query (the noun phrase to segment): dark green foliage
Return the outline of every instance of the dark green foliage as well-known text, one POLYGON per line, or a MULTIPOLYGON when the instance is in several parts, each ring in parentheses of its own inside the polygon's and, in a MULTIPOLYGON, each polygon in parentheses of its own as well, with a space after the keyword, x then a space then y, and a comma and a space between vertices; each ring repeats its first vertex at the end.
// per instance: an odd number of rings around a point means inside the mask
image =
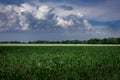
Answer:
POLYGON ((66 46, 60 47, 62 46, 35 46, 11 46, 0 46, 0 80, 120 80, 120 46, 66 46))
POLYGON ((57 41, 44 41, 46 40, 40 41, 42 40, 34 41, 25 42, 15 41, 6 41, 0 42, 1 43, 13 43, 22 44, 20 43, 25 44, 25 43, 34 44, 120 44, 120 38, 110 38, 98 39, 94 38, 96 39, 84 40, 71 40, 57 41))

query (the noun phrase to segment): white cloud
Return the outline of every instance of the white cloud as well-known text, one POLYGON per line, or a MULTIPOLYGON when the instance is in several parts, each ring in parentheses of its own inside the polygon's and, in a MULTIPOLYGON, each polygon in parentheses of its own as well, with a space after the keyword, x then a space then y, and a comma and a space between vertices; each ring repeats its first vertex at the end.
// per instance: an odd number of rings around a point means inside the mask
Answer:
POLYGON ((113 21, 120 20, 120 12, 119 8, 120 6, 120 2, 117 0, 106 0, 103 4, 102 2, 96 5, 90 5, 90 7, 88 3, 88 6, 81 5, 83 6, 79 5, 74 5, 73 3, 74 9, 73 13, 74 12, 80 12, 85 15, 86 18, 89 19, 100 21, 113 21))
POLYGON ((41 20, 42 19, 46 19, 49 14, 49 12, 53 9, 48 6, 44 5, 43 6, 39 6, 39 7, 36 11, 35 13, 34 11, 34 15, 36 18, 41 20))
POLYGON ((69 26, 73 26, 74 24, 72 20, 70 20, 68 21, 63 19, 63 18, 58 17, 56 18, 57 22, 57 25, 64 27, 62 28, 67 28, 69 26))
POLYGON ((80 13, 77 13, 77 16, 81 18, 85 16, 84 15, 80 13))
POLYGON ((20 12, 21 8, 21 7, 14 5, 7 5, 9 6, 5 6, 4 13, 6 14, 5 18, 6 16, 6 22, 7 22, 6 26, 8 26, 8 29, 18 30, 16 29, 20 30, 18 29, 23 30, 28 30, 28 26, 29 26, 27 19, 24 14, 23 16, 21 10, 20 12))
POLYGON ((100 20, 104 20, 110 19, 109 15, 105 16, 106 17, 102 19, 102 17, 101 16, 107 13, 104 9, 102 10, 99 8, 99 11, 96 11, 98 8, 94 7, 78 7, 72 5, 73 9, 71 10, 67 10, 57 7, 56 6, 52 4, 52 5, 43 4, 35 5, 27 3, 24 3, 19 6, 17 5, 4 5, 0 7, 0 31, 13 30, 20 30, 25 31, 33 29, 31 30, 35 31, 33 30, 42 31, 49 31, 56 30, 57 33, 59 29, 67 32, 67 31, 71 30, 70 31, 78 32, 78 34, 87 33, 94 34, 99 35, 97 34, 104 35, 109 34, 111 33, 109 27, 94 27, 90 24, 86 18, 100 20), (101 18, 98 18, 99 17, 101 18))
POLYGON ((32 1, 20 4, 21 5, 6 5, 0 4, 0 32, 2 32, 2 30, 6 35, 2 34, 0 34, 1 37, 2 36, 1 40, 2 39, 9 37, 13 36, 14 40, 17 36, 18 41, 20 38, 28 40, 33 39, 31 40, 41 39, 45 40, 46 39, 51 40, 49 39, 55 40, 55 37, 57 40, 68 39, 82 39, 95 38, 114 37, 120 37, 120 30, 118 29, 114 29, 108 26, 93 26, 89 23, 88 19, 90 19, 104 22, 105 21, 109 21, 120 20, 120 12, 118 8, 119 8, 120 3, 116 0, 108 0, 103 3, 96 4, 92 5, 89 6, 89 4, 85 5, 78 5, 65 3, 57 3, 51 2, 42 3, 38 1, 34 1, 32 0, 32 1), (22 31, 22 35, 19 37, 17 34, 16 30, 22 31), (12 30, 14 33, 11 35, 8 33, 3 31, 10 31, 12 30), (62 6, 67 8, 60 8, 61 4, 62 6), (71 7, 71 9, 68 8, 71 7), (39 39, 38 37, 39 35, 39 39))
POLYGON ((35 9, 36 8, 27 3, 23 3, 22 5, 21 3, 21 7, 19 7, 20 12, 26 12, 33 13, 35 9))
POLYGON ((64 11, 65 15, 58 15, 60 14, 56 12, 58 8, 59 11, 61 9, 57 7, 48 6, 44 4, 45 5, 32 5, 28 3, 24 3, 19 6, 15 5, 7 5, 3 7, 4 11, 0 11, 3 12, 5 14, 6 20, 7 25, 6 23, 6 25, 2 24, 0 25, 5 26, 7 26, 8 31, 9 29, 14 30, 27 30, 39 28, 43 28, 43 29, 39 29, 39 30, 43 30, 45 28, 48 28, 50 26, 54 26, 51 28, 55 29, 53 28, 57 28, 59 27, 55 27, 58 26, 60 27, 58 28, 68 29, 66 28, 71 29, 77 29, 77 28, 81 29, 83 28, 87 30, 91 27, 87 20, 85 20, 83 14, 79 13, 81 12, 75 13, 70 12, 73 10, 68 10, 69 15, 68 13, 67 15, 64 11), (32 16, 31 17, 30 19, 28 15, 32 16), (39 25, 38 23, 39 21, 39 25), (73 16, 70 16, 71 15, 73 16), (42 21, 43 20, 45 21, 42 21))
POLYGON ((93 28, 91 24, 86 20, 85 19, 83 20, 84 26, 85 26, 87 30, 89 30, 93 28))
POLYGON ((27 18, 24 16, 20 14, 19 13, 19 18, 20 22, 19 23, 21 27, 20 26, 21 30, 28 30, 29 28, 29 23, 27 22, 27 18))
MULTIPOLYGON (((28 14, 29 14, 33 16, 33 18, 35 18, 39 20, 43 20, 47 18, 47 16, 51 13, 49 12, 53 9, 48 6, 44 5, 38 6, 34 6, 27 3, 24 3, 19 6, 15 5, 1 5, 2 7, 0 9, 0 13, 6 14, 4 15, 5 19, 4 22, 0 22, 3 24, 0 24, 1 27, 2 25, 1 29, 2 27, 1 31, 8 30, 29 30, 30 25, 29 24, 30 20, 29 22, 28 17, 29 19, 28 14)), ((1 15, 0 15, 1 18, 3 16, 1 15)))
POLYGON ((54 11, 54 12, 60 16, 65 16, 67 15, 79 13, 79 12, 83 14, 81 15, 85 15, 86 18, 89 19, 100 21, 111 21, 120 20, 120 11, 119 9, 120 5, 120 1, 116 0, 106 0, 105 2, 104 0, 104 4, 101 0, 99 4, 95 4, 94 2, 94 5, 89 4, 85 5, 84 4, 82 5, 77 5, 73 3, 74 4, 70 3, 69 4, 67 3, 52 3, 47 5, 52 5, 53 7, 53 4, 55 8, 56 7, 54 11), (62 9, 56 6, 60 6, 63 5, 74 7, 73 8, 72 10, 68 10, 62 9))

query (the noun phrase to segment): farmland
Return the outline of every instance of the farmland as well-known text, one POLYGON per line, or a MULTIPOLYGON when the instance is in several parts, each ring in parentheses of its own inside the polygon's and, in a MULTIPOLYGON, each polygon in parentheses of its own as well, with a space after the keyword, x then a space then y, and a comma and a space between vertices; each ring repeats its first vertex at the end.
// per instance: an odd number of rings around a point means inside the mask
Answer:
POLYGON ((16 45, 6 45, 2 44, 4 45, 0 45, 0 80, 120 80, 120 46, 116 45, 112 46, 112 45, 69 45, 44 45, 37 45, 37 46, 30 44, 32 45, 23 45, 22 47, 22 44, 16 45))

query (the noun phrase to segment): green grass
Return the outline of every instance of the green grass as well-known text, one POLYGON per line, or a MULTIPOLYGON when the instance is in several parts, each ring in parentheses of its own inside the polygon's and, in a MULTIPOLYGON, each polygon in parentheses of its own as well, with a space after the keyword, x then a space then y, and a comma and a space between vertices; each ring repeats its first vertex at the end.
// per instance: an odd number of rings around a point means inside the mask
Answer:
POLYGON ((16 44, 12 43, 14 44, 0 44, 0 46, 120 46, 119 44, 16 44))
POLYGON ((12 46, 0 46, 0 80, 120 80, 120 46, 17 46, 19 45, 15 46, 14 45, 12 46))

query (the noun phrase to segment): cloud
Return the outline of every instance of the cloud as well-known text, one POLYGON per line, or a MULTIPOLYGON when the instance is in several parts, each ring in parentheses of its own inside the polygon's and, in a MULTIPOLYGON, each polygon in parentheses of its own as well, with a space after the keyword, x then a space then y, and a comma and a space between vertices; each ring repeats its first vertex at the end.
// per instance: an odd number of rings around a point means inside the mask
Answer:
MULTIPOLYGON (((113 29, 110 25, 98 26, 100 25, 95 26, 91 24, 88 20, 88 19, 92 19, 96 21, 99 20, 104 20, 109 21, 108 19, 111 19, 104 16, 107 14, 112 16, 112 15, 107 13, 106 9, 101 9, 101 6, 98 7, 97 5, 88 7, 89 6, 79 6, 70 4, 68 5, 56 3, 44 3, 44 4, 39 2, 37 3, 28 3, 26 2, 19 5, 15 5, 11 4, 7 5, 0 5, 0 32, 10 31, 15 32, 15 31, 28 32, 38 32, 38 34, 44 33, 48 34, 52 33, 59 34, 65 37, 72 38, 73 37, 77 39, 77 37, 79 37, 81 36, 85 38, 90 37, 98 37, 119 36, 120 31, 118 30, 116 33, 116 29, 118 29, 119 28, 113 29), (102 19, 101 15, 102 16, 105 17, 102 19), (68 37, 71 36, 73 36, 72 37, 68 37)), ((117 27, 119 26, 118 24, 117 27)), ((113 18, 112 20, 114 20, 113 18)))
POLYGON ((59 7, 65 10, 73 10, 73 7, 71 6, 62 5, 60 6, 59 7))
POLYGON ((120 31, 118 30, 119 31, 114 30, 108 26, 97 26, 93 28, 92 35, 97 38, 101 38, 99 37, 103 38, 110 37, 120 37, 119 33, 120 35, 120 31), (94 33, 93 34, 93 32, 94 32, 94 33), (95 35, 95 33, 96 33, 96 34, 95 35))
POLYGON ((3 23, 1 24, 0 25, 0 29, 1 27, 0 31, 9 30, 28 30, 29 28, 30 27, 28 18, 29 18, 28 16, 29 14, 33 16, 35 18, 39 20, 41 20, 46 19, 49 15, 49 13, 52 9, 49 7, 45 5, 41 6, 38 7, 38 8, 31 5, 27 3, 23 3, 25 4, 21 4, 20 6, 14 5, 0 5, 2 6, 0 10, 0 23, 3 23))
MULTIPOLYGON (((36 8, 31 5, 27 3, 23 3, 22 5, 21 3, 21 7, 20 5, 18 10, 21 12, 24 12, 33 13, 35 9, 36 8)), ((17 10, 16 9, 16 11, 17 11, 17 10)))
POLYGON ((25 12, 31 14, 37 19, 42 20, 42 19, 46 19, 46 18, 53 9, 53 8, 50 7, 45 5, 39 6, 33 6, 27 3, 23 3, 25 4, 21 4, 20 10, 22 11, 20 12, 25 12))
POLYGON ((90 1, 92 0, 75 0, 77 1, 73 0, 37 0, 41 2, 46 2, 47 5, 51 5, 54 6, 52 5, 58 6, 56 5, 60 6, 64 6, 63 7, 62 9, 57 9, 56 12, 60 15, 65 15, 66 17, 66 14, 70 14, 73 13, 71 14, 75 13, 73 14, 80 12, 85 15, 85 16, 87 19, 91 19, 99 21, 111 21, 120 20, 120 11, 119 9, 120 5, 120 1, 116 0, 99 0, 101 1, 95 0, 90 1), (71 7, 74 9, 70 10, 66 10, 65 7, 71 7), (63 12, 64 10, 64 14, 63 12))
MULTIPOLYGON (((65 13, 69 13, 71 12, 67 12, 70 10, 74 11, 72 13, 77 12, 75 11, 79 12, 78 11, 85 15, 88 19, 93 19, 99 21, 111 21, 120 20, 120 11, 119 9, 120 5, 120 1, 116 0, 75 0, 77 1, 73 0, 38 0, 34 1, 34 0, 29 1, 29 0, 14 1, 12 0, 13 1, 9 0, 1 0, 0 3, 9 4, 15 4, 19 5, 18 4, 20 5, 26 3, 31 3, 44 4, 44 3, 48 5, 52 3, 53 3, 52 6, 56 5, 61 6, 61 8, 65 9, 60 11, 65 11, 65 13), (60 4, 62 5, 59 5, 60 4), (71 5, 68 5, 69 4, 71 5)), ((58 13, 63 15, 63 13, 62 12, 58 13)))
POLYGON ((21 8, 15 5, 5 5, 7 6, 2 5, 5 6, 0 9, 0 14, 1 22, 6 24, 2 25, 0 25, 1 26, 5 26, 1 28, 4 28, 0 30, 19 30, 19 29, 23 30, 27 30, 29 25, 27 19, 25 15, 22 15, 22 14, 21 10, 20 12, 21 8), (2 18, 3 17, 5 18, 2 18))
POLYGON ((119 9, 120 5, 120 1, 116 0, 103 0, 105 1, 100 1, 99 4, 95 5, 88 6, 91 4, 89 2, 89 5, 85 6, 87 5, 84 5, 80 6, 82 5, 78 5, 77 4, 76 9, 80 9, 78 10, 85 15, 86 15, 86 18, 95 20, 100 21, 113 21, 120 20, 120 10, 119 9))
POLYGON ((33 14, 36 14, 34 16, 38 19, 46 19, 49 14, 52 10, 53 9, 48 6, 44 5, 39 7, 38 7, 37 11, 33 14))
POLYGON ((7 4, 17 4, 18 5, 25 2, 26 1, 28 0, 0 0, 0 3, 7 4))
POLYGON ((69 20, 69 21, 62 19, 64 18, 57 17, 56 19, 57 21, 57 25, 61 26, 65 28, 67 28, 67 26, 73 26, 74 24, 72 20, 69 20))
MULTIPOLYGON (((59 30, 57 31, 62 30, 64 31, 65 29, 70 30, 82 30, 82 29, 86 30, 90 29, 90 25, 86 19, 84 19, 84 17, 81 13, 73 14, 68 14, 65 16, 59 16, 56 12, 55 14, 56 10, 55 12, 55 7, 53 7, 45 5, 38 5, 34 6, 28 3, 24 3, 19 6, 17 5, 7 5, 3 6, 3 10, 4 8, 3 12, 1 8, 1 13, 5 14, 4 15, 5 17, 4 23, 2 25, 1 23, 1 28, 4 28, 0 30, 2 31, 5 30, 19 30, 23 31, 30 30, 45 31, 49 31, 53 32, 59 30), (6 27, 3 27, 4 26, 6 27)), ((0 15, 1 17, 1 19, 3 15, 0 15)), ((0 22, 2 23, 2 21, 0 22)))

